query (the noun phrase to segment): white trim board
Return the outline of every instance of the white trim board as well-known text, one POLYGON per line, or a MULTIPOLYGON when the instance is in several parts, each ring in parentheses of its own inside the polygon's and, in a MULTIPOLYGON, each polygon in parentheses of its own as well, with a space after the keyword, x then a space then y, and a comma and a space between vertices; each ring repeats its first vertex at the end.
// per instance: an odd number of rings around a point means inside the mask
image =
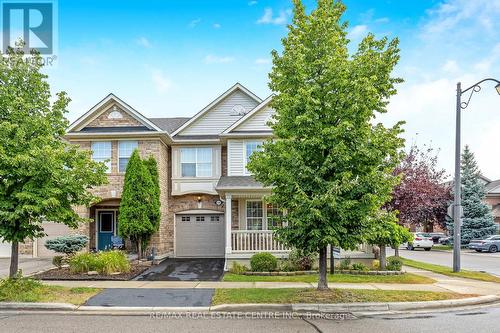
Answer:
POLYGON ((272 94, 263 101, 253 109, 241 118, 234 123, 224 131, 223 131, 221 135, 228 134, 254 115, 256 113, 268 105, 271 101, 274 96, 274 94, 272 94))

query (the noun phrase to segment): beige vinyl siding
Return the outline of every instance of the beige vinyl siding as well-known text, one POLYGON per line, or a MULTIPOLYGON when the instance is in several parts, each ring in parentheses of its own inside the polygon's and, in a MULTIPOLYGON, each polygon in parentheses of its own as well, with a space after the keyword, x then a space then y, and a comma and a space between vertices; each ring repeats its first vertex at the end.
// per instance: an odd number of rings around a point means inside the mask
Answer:
POLYGON ((260 110, 234 129, 233 132, 244 131, 269 131, 272 129, 266 124, 269 120, 271 115, 274 114, 274 110, 270 107, 266 107, 260 110))
POLYGON ((230 139, 227 144, 228 146, 228 155, 227 159, 228 163, 228 176, 240 176, 244 175, 244 160, 245 140, 236 140, 230 139))
POLYGON ((189 126, 180 132, 179 135, 214 135, 222 133, 226 129, 243 116, 241 115, 233 115, 233 107, 236 105, 242 105, 245 109, 247 113, 257 106, 258 103, 247 95, 239 90, 237 90, 229 95, 189 126))

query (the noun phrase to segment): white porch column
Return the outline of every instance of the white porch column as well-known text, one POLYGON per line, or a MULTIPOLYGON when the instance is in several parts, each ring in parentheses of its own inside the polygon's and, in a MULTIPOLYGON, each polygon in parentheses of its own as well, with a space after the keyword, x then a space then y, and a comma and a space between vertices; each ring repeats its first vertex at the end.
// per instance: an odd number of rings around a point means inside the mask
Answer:
POLYGON ((226 255, 231 254, 232 250, 231 237, 231 230, 232 208, 232 196, 230 193, 226 193, 225 198, 225 223, 226 221, 225 228, 225 237, 226 235, 225 242, 225 251, 226 255))

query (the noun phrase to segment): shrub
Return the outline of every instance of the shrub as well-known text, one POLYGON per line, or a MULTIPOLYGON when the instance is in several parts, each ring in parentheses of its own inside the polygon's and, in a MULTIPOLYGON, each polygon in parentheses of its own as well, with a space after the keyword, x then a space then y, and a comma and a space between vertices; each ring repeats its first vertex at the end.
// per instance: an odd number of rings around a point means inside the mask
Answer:
POLYGON ((290 253, 289 258, 293 266, 295 267, 294 270, 301 270, 299 271, 311 270, 316 257, 315 255, 310 253, 306 253, 303 251, 297 249, 293 249, 290 253))
POLYGON ((360 271, 367 271, 369 270, 367 266, 362 263, 353 263, 351 268, 353 269, 351 270, 360 271))
POLYGON ((380 261, 378 260, 373 260, 372 263, 372 269, 375 270, 379 270, 380 268, 380 261))
POLYGON ((351 265, 351 260, 350 258, 346 258, 342 260, 341 261, 339 265, 339 269, 342 270, 349 270, 351 265))
POLYGON ((98 253, 97 256, 98 265, 97 269, 101 274, 108 275, 115 272, 130 272, 130 264, 125 254, 121 251, 113 250, 115 251, 107 251, 98 253))
POLYGON ((63 236, 48 240, 45 243, 45 247, 50 250, 54 251, 58 253, 62 253, 70 256, 77 252, 81 250, 87 245, 88 241, 88 237, 80 235, 71 235, 67 236, 63 236))
POLYGON ((261 272, 268 271, 275 271, 277 267, 277 259, 270 253, 266 252, 262 252, 256 254, 252 256, 250 262, 252 272, 253 271, 261 272))
POLYGON ((230 272, 234 274, 242 274, 247 271, 248 271, 248 268, 244 265, 240 264, 237 262, 233 262, 231 268, 230 267, 230 272))
POLYGON ((54 256, 52 259, 52 264, 60 269, 64 263, 64 257, 62 256, 54 256))
POLYGON ((73 273, 85 273, 89 271, 99 271, 99 263, 97 259, 97 255, 94 253, 81 253, 73 256, 69 260, 70 271, 73 273))
POLYGON ((29 278, 23 277, 19 274, 12 278, 0 280, 0 301, 10 301, 14 302, 18 301, 27 302, 34 302, 38 301, 41 294, 43 293, 44 287, 42 283, 36 280, 29 278))
POLYGON ((279 262, 279 268, 278 266, 279 271, 286 272, 294 271, 298 270, 291 260, 288 260, 284 259, 279 262))
POLYGON ((391 257, 387 259, 387 262, 386 269, 392 271, 401 271, 403 263, 401 259, 397 257, 391 257))

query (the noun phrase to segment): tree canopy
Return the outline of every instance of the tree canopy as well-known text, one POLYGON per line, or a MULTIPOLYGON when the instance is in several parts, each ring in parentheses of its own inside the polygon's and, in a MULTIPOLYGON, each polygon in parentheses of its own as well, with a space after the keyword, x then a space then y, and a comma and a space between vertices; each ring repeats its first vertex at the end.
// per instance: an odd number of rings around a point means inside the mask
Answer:
POLYGON ((326 275, 326 248, 328 243, 348 250, 363 242, 373 220, 385 203, 390 200, 391 193, 398 180, 393 171, 400 158, 399 150, 403 146, 401 123, 389 128, 373 121, 377 113, 385 113, 389 97, 396 93, 395 85, 403 80, 390 75, 399 58, 398 40, 378 39, 370 33, 362 40, 354 54, 350 55, 347 34, 347 23, 341 19, 346 7, 341 1, 319 0, 317 8, 307 15, 301 1, 295 0, 293 21, 288 30, 288 35, 282 40, 283 52, 272 51, 273 65, 270 75, 270 88, 276 95, 270 105, 277 111, 271 124, 276 139, 263 143, 263 151, 252 154, 248 167, 258 181, 273 188, 269 201, 278 205, 286 210, 287 226, 277 230, 278 237, 286 244, 306 251, 320 253, 320 274, 319 289, 327 288, 326 275))
POLYGON ((79 222, 87 221, 79 216, 72 208, 76 205, 88 206, 99 199, 88 190, 106 182, 105 164, 93 162, 90 157, 90 153, 66 142, 62 138, 69 123, 65 117, 70 99, 65 92, 57 93, 52 103, 47 76, 41 72, 42 62, 39 55, 34 53, 31 60, 23 59, 22 43, 15 49, 9 48, 7 54, 3 54, 0 61, 0 239, 12 243, 11 277, 17 273, 18 257, 18 242, 44 236, 42 222, 49 221, 63 223, 75 229, 79 222))

